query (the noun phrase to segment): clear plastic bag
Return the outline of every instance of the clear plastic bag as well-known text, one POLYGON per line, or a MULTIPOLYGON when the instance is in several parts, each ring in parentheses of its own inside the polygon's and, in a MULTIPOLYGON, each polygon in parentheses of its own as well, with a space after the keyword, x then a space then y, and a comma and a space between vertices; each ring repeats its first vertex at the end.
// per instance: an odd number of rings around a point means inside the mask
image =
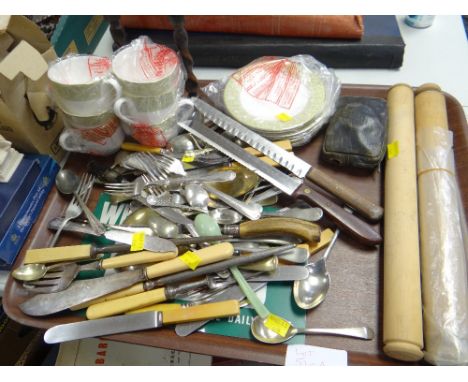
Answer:
POLYGON ((114 101, 121 96, 121 87, 111 73, 111 61, 109 58, 92 55, 80 54, 71 54, 64 57, 59 58, 51 62, 48 70, 49 90, 52 98, 59 108, 65 113, 72 116, 83 117, 94 116, 109 112, 113 107, 114 101))
POLYGON ((437 127, 423 127, 417 134, 418 176, 421 254, 421 264, 424 326, 425 360, 434 365, 468 365, 468 287, 466 222, 462 207, 458 184, 455 173, 454 156, 452 146, 453 134, 449 130, 437 127))
POLYGON ((180 133, 175 118, 178 103, 183 94, 186 78, 186 73, 181 61, 176 52, 166 46, 154 43, 146 36, 141 36, 115 52, 112 58, 112 72, 122 88, 122 96, 115 102, 114 109, 115 114, 121 119, 124 130, 140 143, 149 146, 164 147, 168 140, 180 133))
POLYGON ((208 84, 203 90, 219 108, 243 124, 267 138, 271 140, 290 139, 294 147, 308 143, 320 130, 334 112, 341 87, 340 83, 334 72, 309 55, 297 55, 289 58, 283 57, 262 57, 241 68, 231 75, 218 81, 208 84))

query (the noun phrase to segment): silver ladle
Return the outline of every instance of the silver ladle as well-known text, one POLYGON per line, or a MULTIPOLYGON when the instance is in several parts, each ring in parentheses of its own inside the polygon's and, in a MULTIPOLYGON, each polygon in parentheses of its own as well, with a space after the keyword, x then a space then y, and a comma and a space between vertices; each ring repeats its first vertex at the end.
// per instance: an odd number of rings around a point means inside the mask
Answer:
POLYGON ((330 286, 330 276, 326 267, 326 261, 336 241, 339 234, 339 229, 336 230, 323 256, 316 261, 308 264, 306 266, 309 271, 309 275, 306 279, 297 281, 294 282, 293 291, 294 300, 299 307, 303 309, 311 309, 319 305, 325 298, 330 286))
POLYGON ((370 328, 365 326, 361 327, 339 328, 296 328, 288 321, 283 318, 283 321, 289 324, 289 326, 284 336, 283 336, 268 328, 265 324, 266 319, 261 318, 260 316, 256 316, 251 323, 251 333, 258 341, 269 344, 277 344, 285 342, 298 334, 311 334, 326 335, 343 336, 367 340, 372 340, 374 337, 374 331, 370 328))

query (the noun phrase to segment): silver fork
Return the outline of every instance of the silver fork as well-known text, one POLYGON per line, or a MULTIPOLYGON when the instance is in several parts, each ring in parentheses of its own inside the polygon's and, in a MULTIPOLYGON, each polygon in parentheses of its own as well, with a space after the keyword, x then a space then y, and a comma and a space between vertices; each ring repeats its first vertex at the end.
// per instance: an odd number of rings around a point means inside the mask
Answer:
POLYGON ((42 279, 23 283, 24 288, 34 292, 35 293, 53 293, 65 290, 74 280, 77 276, 79 272, 88 270, 90 271, 99 270, 99 261, 95 261, 91 263, 80 265, 74 262, 61 263, 50 266, 46 274, 42 279))
POLYGON ((160 170, 168 174, 174 174, 183 176, 187 175, 184 169, 183 164, 179 159, 172 157, 166 154, 162 154, 158 155, 153 153, 142 152, 138 153, 140 158, 146 162, 150 166, 154 166, 160 170))
MULTIPOLYGON (((50 243, 49 242, 49 247, 54 247, 57 242, 60 235, 67 222, 80 216, 82 212, 82 210, 75 196, 74 195, 72 199, 69 203, 65 211, 64 219, 54 235, 50 243)), ((81 177, 78 187, 77 193, 82 196, 82 200, 86 203, 90 196, 92 190, 92 186, 94 182, 94 177, 87 173, 85 176, 81 177)))
POLYGON ((105 192, 111 195, 121 194, 127 196, 139 196, 144 189, 146 185, 146 181, 140 176, 131 182, 123 183, 105 183, 104 186, 105 192))
POLYGON ((143 175, 135 181, 126 183, 105 183, 104 187, 108 193, 113 194, 119 193, 129 195, 134 195, 139 194, 144 190, 150 187, 161 187, 165 189, 184 184, 194 182, 208 183, 215 182, 224 182, 233 180, 235 177, 235 173, 231 171, 222 171, 224 172, 219 172, 202 176, 190 176, 170 178, 165 178, 157 180, 151 179, 156 177, 156 175, 151 176, 143 175))

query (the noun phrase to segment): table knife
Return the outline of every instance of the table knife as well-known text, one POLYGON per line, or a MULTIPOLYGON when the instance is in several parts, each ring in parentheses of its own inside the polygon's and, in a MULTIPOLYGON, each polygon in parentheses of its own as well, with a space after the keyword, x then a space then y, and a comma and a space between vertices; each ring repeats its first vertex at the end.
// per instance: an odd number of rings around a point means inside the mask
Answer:
POLYGON ((115 334, 158 328, 165 325, 224 317, 239 314, 239 302, 236 300, 228 300, 195 306, 165 311, 153 311, 93 320, 76 322, 67 324, 57 325, 47 330, 44 335, 44 341, 49 344, 52 344, 87 338, 98 337, 115 334))
MULTIPOLYGON (((180 272, 186 269, 189 269, 189 265, 182 260, 180 256, 179 257, 140 269, 122 272, 94 279, 82 280, 75 281, 66 289, 60 292, 45 294, 38 294, 20 304, 19 308, 25 313, 32 316, 42 316, 56 313, 69 308, 117 291, 127 288, 139 282, 162 276, 180 272)), ((194 252, 200 261, 199 264, 201 266, 224 260, 232 257, 234 250, 233 246, 229 243, 220 243, 199 250, 194 252)))
POLYGON ((372 221, 376 221, 381 219, 383 215, 383 208, 369 201, 365 197, 339 182, 300 158, 278 146, 274 143, 258 134, 204 101, 195 97, 191 99, 196 109, 201 112, 204 116, 229 133, 241 140, 287 169, 300 178, 307 178, 311 181, 334 195, 355 209, 360 213, 372 221))
MULTIPOLYGON (((177 246, 178 246, 210 242, 229 241, 234 237, 231 235, 217 235, 215 236, 204 236, 180 238, 174 238, 168 239, 177 246)), ((120 237, 119 232, 129 232, 133 233, 142 232, 146 235, 152 236, 154 233, 151 228, 145 227, 130 227, 114 225, 111 225, 107 231, 102 236, 110 240, 117 241, 118 243, 120 237)), ((66 223, 63 231, 78 233, 89 234, 95 236, 95 234, 87 223, 71 222, 66 223)), ((64 219, 61 217, 50 219, 47 227, 52 230, 57 230, 64 219)), ((128 234, 125 238, 125 241, 128 241, 128 234)))
POLYGON ((307 203, 322 208, 325 214, 344 232, 352 236, 362 243, 368 245, 374 245, 379 244, 382 240, 382 236, 369 225, 355 216, 351 214, 324 196, 314 189, 308 180, 288 175, 282 172, 274 167, 267 164, 258 158, 248 153, 235 143, 205 126, 202 122, 195 118, 191 126, 184 122, 178 122, 179 126, 254 172, 280 190, 285 193, 297 199, 304 199, 307 203))
MULTIPOLYGON (((178 336, 187 336, 191 334, 202 327, 211 320, 207 319, 206 320, 202 320, 191 322, 176 324, 175 331, 178 336)), ((212 298, 212 302, 225 300, 230 299, 234 299, 238 301, 245 299, 245 295, 238 285, 234 285, 212 298)), ((259 290, 268 284, 264 282, 247 282, 255 292, 259 290)))

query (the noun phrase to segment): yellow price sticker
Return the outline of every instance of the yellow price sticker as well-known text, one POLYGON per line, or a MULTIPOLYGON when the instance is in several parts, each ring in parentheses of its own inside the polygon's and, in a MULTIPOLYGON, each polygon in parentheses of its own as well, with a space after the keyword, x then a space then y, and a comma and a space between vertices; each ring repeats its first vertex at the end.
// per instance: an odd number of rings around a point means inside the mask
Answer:
POLYGON ((283 337, 287 337, 286 336, 290 327, 290 323, 282 318, 277 316, 273 314, 271 314, 266 318, 265 322, 265 326, 276 333, 283 337))
POLYGON ((130 251, 142 251, 144 248, 145 236, 144 232, 137 232, 132 235, 132 241, 130 251))
POLYGON ((399 155, 399 141, 393 141, 393 142, 387 145, 387 155, 388 159, 391 159, 399 155))
POLYGON ((179 259, 183 261, 190 269, 195 270, 201 262, 201 258, 193 252, 192 251, 188 251, 183 254, 184 255, 179 256, 179 259))
POLYGON ((281 113, 277 115, 276 118, 283 122, 287 122, 291 120, 292 118, 291 116, 286 113, 281 113))
POLYGON ((193 154, 185 154, 181 159, 182 162, 189 163, 193 162, 195 159, 195 155, 193 154))

